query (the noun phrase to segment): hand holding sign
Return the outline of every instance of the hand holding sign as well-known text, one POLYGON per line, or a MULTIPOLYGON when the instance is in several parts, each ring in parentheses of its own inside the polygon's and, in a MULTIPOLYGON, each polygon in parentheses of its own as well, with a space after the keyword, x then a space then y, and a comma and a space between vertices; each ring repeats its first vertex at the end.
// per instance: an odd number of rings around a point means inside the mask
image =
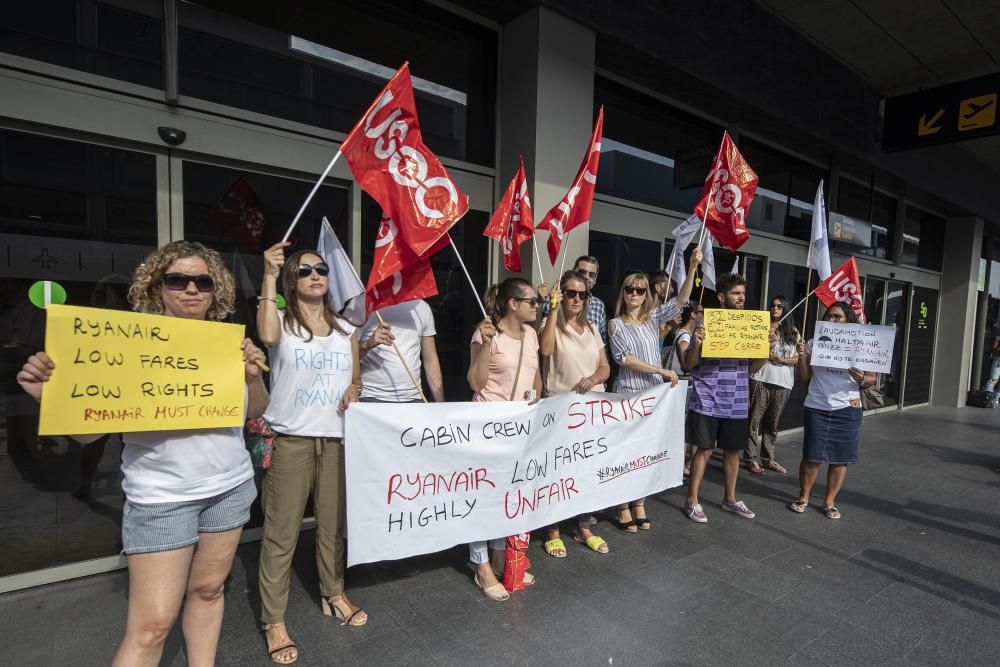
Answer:
POLYGON ((37 401, 41 400, 43 383, 49 380, 55 365, 43 350, 31 356, 26 362, 16 377, 18 383, 26 393, 37 401))

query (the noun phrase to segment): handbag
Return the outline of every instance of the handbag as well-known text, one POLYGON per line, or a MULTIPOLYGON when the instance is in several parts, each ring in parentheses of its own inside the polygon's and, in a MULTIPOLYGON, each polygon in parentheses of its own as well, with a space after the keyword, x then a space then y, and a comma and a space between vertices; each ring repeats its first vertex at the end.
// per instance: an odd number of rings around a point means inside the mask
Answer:
POLYGON ((882 407, 884 406, 884 395, 882 389, 874 384, 860 390, 860 397, 863 410, 870 410, 882 407))
POLYGON ((270 467, 273 453, 274 433, 269 424, 262 418, 248 420, 246 426, 247 435, 246 444, 253 465, 255 469, 266 471, 270 467))

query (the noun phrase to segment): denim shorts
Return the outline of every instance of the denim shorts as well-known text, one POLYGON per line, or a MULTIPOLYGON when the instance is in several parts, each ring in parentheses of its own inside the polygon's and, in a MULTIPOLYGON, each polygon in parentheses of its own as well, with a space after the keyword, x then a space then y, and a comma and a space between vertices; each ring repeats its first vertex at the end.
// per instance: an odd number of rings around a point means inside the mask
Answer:
POLYGON ((179 549, 198 543, 199 533, 223 532, 242 527, 250 518, 250 508, 258 493, 252 478, 229 490, 209 498, 180 502, 145 504, 134 503, 126 499, 123 509, 122 533, 123 553, 127 555, 167 551, 179 549))

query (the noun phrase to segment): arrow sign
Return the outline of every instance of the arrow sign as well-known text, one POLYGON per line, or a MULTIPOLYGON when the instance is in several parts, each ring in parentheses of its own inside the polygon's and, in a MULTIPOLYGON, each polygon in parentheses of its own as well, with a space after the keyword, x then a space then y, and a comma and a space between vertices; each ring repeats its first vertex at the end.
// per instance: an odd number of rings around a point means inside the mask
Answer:
POLYGON ((942 129, 941 126, 934 126, 944 114, 944 109, 939 109, 928 121, 926 114, 922 114, 919 120, 917 132, 918 136, 923 136, 937 133, 942 129))

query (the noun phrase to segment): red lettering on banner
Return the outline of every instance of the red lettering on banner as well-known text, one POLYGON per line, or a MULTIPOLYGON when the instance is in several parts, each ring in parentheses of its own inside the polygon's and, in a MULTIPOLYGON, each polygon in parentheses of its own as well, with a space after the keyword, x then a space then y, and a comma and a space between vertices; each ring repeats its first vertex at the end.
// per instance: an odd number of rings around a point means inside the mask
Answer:
POLYGON ((387 487, 387 504, 391 504, 394 496, 404 501, 412 501, 421 496, 425 497, 454 492, 467 492, 479 490, 485 483, 495 489, 495 485, 488 477, 488 470, 484 468, 474 469, 470 467, 465 471, 453 471, 450 475, 434 473, 413 473, 415 475, 394 473, 389 477, 387 487))

